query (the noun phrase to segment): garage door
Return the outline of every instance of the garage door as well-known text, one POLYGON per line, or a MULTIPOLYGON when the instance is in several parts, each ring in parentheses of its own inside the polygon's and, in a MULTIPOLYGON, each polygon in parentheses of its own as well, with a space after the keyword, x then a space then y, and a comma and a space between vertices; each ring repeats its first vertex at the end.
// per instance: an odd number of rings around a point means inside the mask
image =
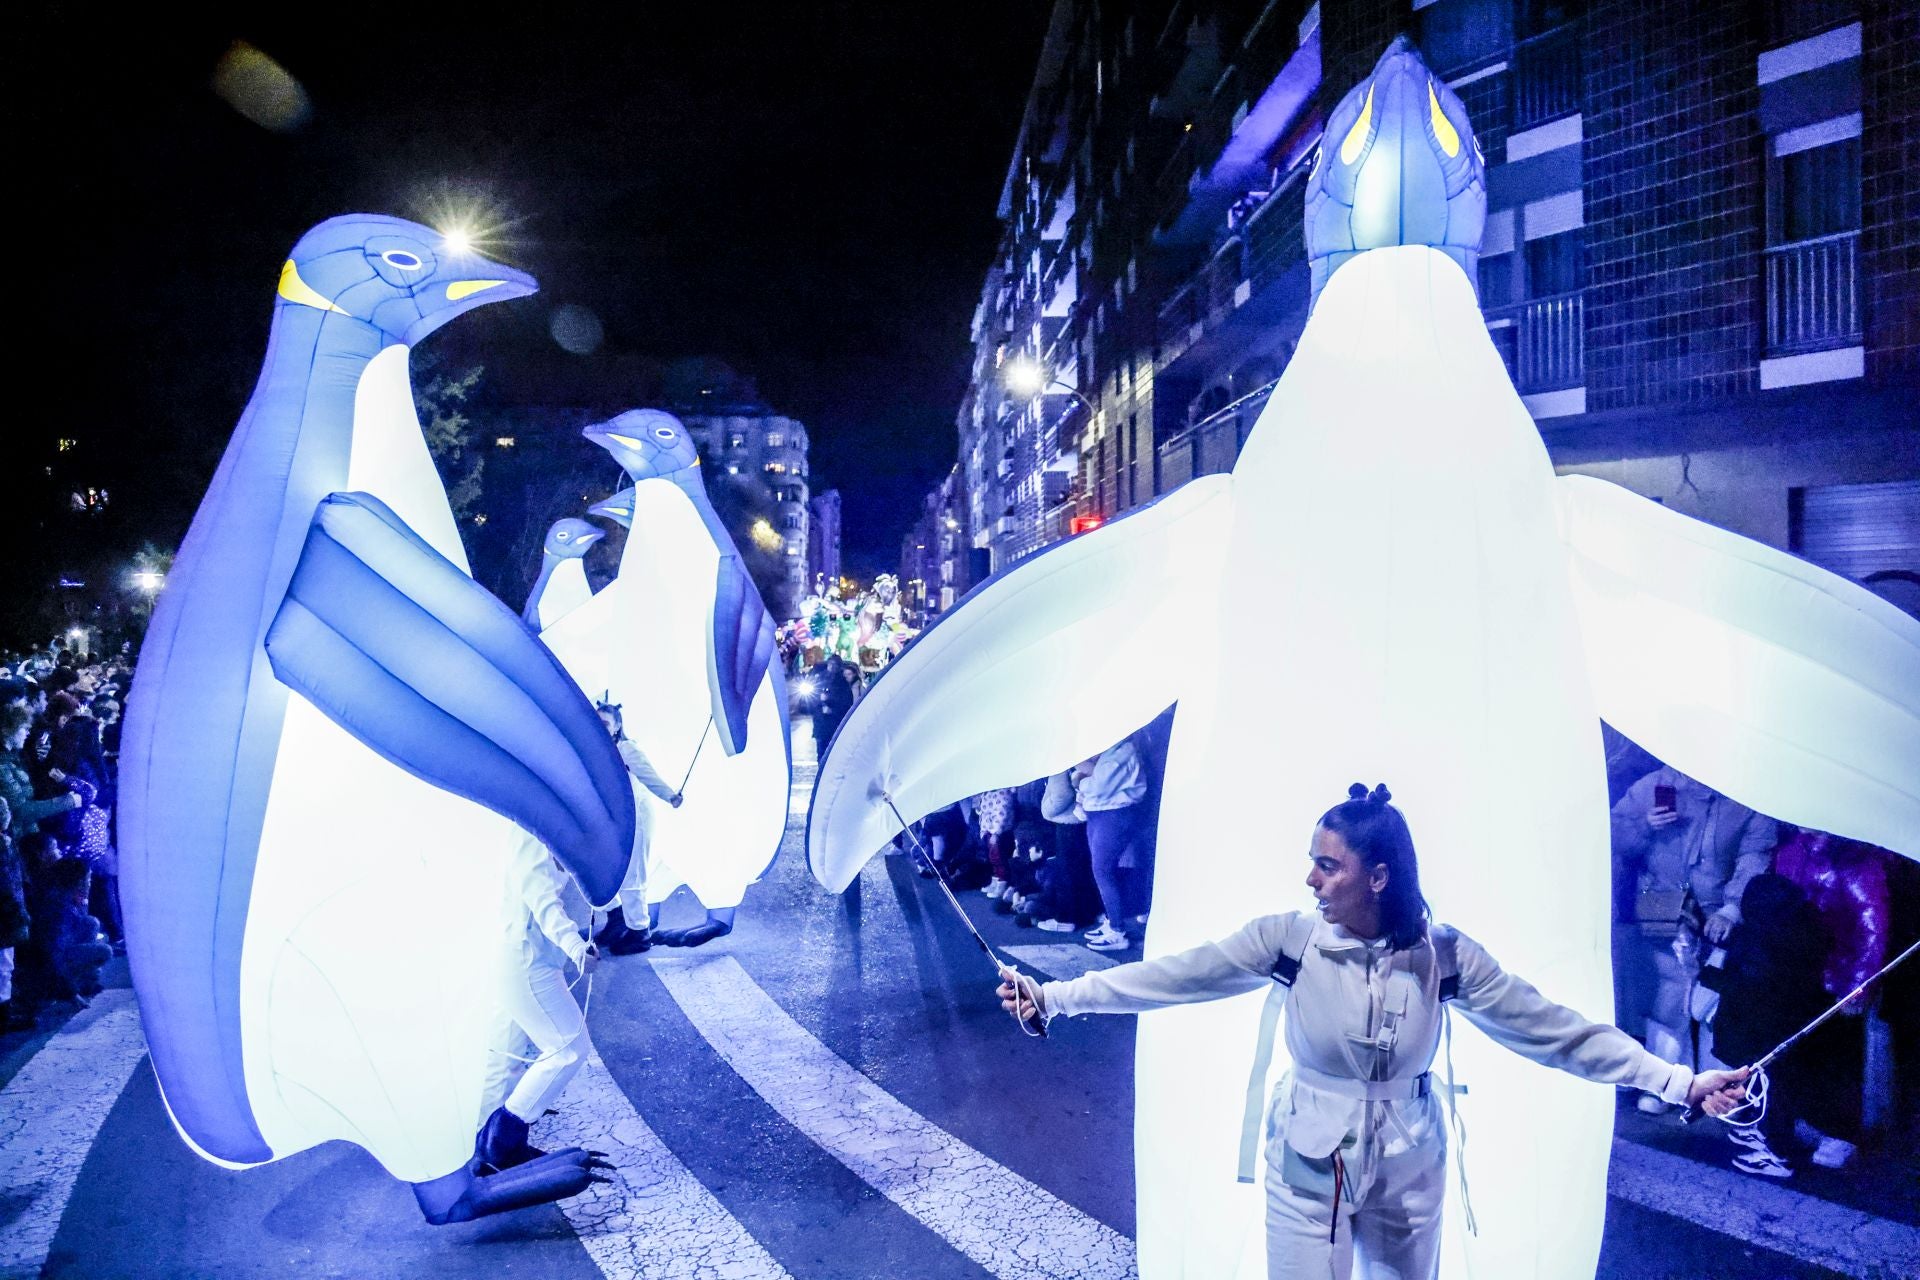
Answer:
POLYGON ((1868 584, 1911 611, 1916 591, 1920 591, 1920 480, 1870 484, 1812 487, 1800 491, 1795 550, 1807 559, 1840 574, 1868 584))

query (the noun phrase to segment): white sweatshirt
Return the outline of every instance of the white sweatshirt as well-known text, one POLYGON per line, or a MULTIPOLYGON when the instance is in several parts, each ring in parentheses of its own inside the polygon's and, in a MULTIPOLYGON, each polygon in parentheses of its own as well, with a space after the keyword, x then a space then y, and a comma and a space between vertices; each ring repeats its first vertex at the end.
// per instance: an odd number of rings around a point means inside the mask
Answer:
MULTIPOLYGON (((1429 1070, 1442 1034, 1437 957, 1429 941, 1396 953, 1379 941, 1368 943, 1306 912, 1260 917, 1228 937, 1179 953, 1042 985, 1044 1008, 1051 1015, 1134 1012, 1237 995, 1270 987, 1270 970, 1290 938, 1308 938, 1297 979, 1287 995, 1285 1042, 1294 1062, 1323 1075, 1374 1081, 1410 1080, 1429 1070)), ((1674 1102, 1684 1102, 1694 1075, 1688 1068, 1660 1060, 1623 1031, 1550 1001, 1524 980, 1505 972, 1478 942, 1455 932, 1459 987, 1453 1006, 1496 1041, 1530 1059, 1603 1084, 1629 1084, 1674 1102)), ((1290 1103, 1282 1110, 1287 1144, 1306 1156, 1321 1158, 1362 1125, 1366 1102, 1310 1085, 1294 1073, 1290 1103)))

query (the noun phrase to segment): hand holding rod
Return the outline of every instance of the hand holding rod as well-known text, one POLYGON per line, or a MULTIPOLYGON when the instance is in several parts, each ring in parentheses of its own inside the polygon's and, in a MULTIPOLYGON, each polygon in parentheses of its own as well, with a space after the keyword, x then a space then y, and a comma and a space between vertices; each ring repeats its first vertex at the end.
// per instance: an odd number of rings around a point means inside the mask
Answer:
MULTIPOLYGON (((1920 950, 1920 940, 1917 940, 1896 957, 1841 998, 1817 1017, 1771 1050, 1750 1066, 1750 1074, 1760 1072, 1808 1035, 1842 1011, 1848 1003, 1867 990, 1870 986, 1920 950)), ((1691 1124, 1701 1117, 1701 1107, 1692 1106, 1683 1115, 1683 1122, 1691 1124)))

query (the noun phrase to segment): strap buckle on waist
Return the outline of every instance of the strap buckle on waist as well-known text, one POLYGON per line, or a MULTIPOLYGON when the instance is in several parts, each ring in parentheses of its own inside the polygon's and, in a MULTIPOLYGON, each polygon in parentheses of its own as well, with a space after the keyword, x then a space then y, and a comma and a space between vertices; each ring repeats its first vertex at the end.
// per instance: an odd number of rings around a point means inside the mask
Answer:
POLYGON ((1383 1081, 1364 1081, 1322 1072, 1296 1062, 1291 1069, 1296 1083, 1324 1092, 1362 1101, 1388 1101, 1407 1100, 1428 1096, 1431 1091, 1430 1073, 1423 1072, 1414 1077, 1383 1081))

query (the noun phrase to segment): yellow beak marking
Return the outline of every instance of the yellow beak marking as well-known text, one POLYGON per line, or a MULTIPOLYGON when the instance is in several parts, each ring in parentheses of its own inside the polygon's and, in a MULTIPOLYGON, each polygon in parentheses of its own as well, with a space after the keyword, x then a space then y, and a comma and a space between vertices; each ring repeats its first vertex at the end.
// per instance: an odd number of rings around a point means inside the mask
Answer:
POLYGON ((277 289, 278 296, 291 302, 345 315, 350 314, 310 286, 300 277, 295 262, 290 259, 285 262, 279 278, 277 289))
POLYGON ((457 301, 490 288, 496 287, 507 283, 500 280, 471 280, 451 282, 446 287, 446 294, 448 301, 457 301))

